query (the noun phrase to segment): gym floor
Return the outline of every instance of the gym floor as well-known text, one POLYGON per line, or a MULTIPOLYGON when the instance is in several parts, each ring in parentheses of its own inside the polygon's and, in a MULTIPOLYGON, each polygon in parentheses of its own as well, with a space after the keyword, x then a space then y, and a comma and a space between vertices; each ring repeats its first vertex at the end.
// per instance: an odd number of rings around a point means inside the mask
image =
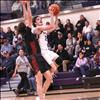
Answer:
MULTIPOLYGON (((100 100, 100 88, 95 88, 91 89, 71 89, 57 90, 49 91, 46 96, 46 100, 100 100)), ((37 100, 35 98, 37 97, 35 96, 31 96, 17 97, 13 91, 10 91, 6 92, 1 92, 1 100, 37 100)))

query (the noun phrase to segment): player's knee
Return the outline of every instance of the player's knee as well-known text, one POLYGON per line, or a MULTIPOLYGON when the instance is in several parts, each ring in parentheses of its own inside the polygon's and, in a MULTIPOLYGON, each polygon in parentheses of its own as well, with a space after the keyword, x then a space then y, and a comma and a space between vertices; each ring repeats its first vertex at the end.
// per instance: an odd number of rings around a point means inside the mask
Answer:
POLYGON ((52 82, 52 78, 53 80, 52 76, 49 76, 48 80, 47 78, 48 82, 52 82))
POLYGON ((55 61, 57 65, 61 65, 63 61, 61 57, 58 57, 55 61))

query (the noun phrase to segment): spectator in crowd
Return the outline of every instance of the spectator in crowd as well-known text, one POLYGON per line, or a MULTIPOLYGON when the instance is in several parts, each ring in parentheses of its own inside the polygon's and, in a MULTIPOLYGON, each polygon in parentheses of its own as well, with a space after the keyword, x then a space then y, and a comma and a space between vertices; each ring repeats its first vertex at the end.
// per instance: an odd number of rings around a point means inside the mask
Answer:
POLYGON ((82 32, 84 25, 85 27, 85 22, 87 19, 83 16, 85 15, 80 15, 80 18, 76 24, 76 31, 78 32, 82 32))
POLYGON ((3 55, 5 51, 8 51, 11 55, 13 52, 13 47, 9 42, 7 38, 8 37, 5 37, 3 45, 1 47, 1 55, 3 55))
POLYGON ((33 1, 30 1, 30 6, 32 7, 36 7, 37 9, 37 1, 33 0, 35 1, 31 0, 33 1))
POLYGON ((81 74, 83 76, 81 77, 86 77, 86 74, 89 69, 89 66, 87 58, 85 57, 83 52, 81 52, 80 51, 79 56, 76 61, 75 65, 74 70, 78 77, 76 80, 78 80, 81 74))
POLYGON ((68 36, 66 37, 68 37, 66 41, 66 48, 64 48, 68 51, 69 55, 73 55, 74 49, 76 44, 76 40, 72 35, 72 33, 68 33, 68 36))
POLYGON ((59 31, 65 35, 65 30, 63 25, 60 19, 58 19, 58 26, 57 31, 59 31))
POLYGON ((1 48, 2 43, 3 45, 4 39, 6 37, 6 33, 4 32, 2 27, 0 27, 0 45, 1 43, 0 48, 1 48))
POLYGON ((68 65, 70 61, 70 58, 68 53, 65 49, 64 51, 64 48, 62 44, 58 44, 58 49, 56 51, 58 55, 62 58, 63 62, 62 61, 63 71, 68 71, 68 65))
POLYGON ((100 20, 97 20, 96 27, 96 31, 97 29, 100 33, 100 20))
POLYGON ((90 76, 95 76, 100 75, 100 46, 95 54, 94 53, 93 59, 92 57, 90 61, 91 69, 88 74, 90 76))
POLYGON ((35 14, 38 6, 37 5, 37 1, 36 0, 32 0, 31 2, 30 0, 30 5, 33 16, 35 14))
POLYGON ((7 34, 6 32, 7 36, 7 40, 8 39, 10 44, 12 44, 13 37, 14 33, 9 26, 8 28, 7 26, 7 34))
POLYGON ((8 77, 11 77, 13 73, 15 66, 15 61, 8 51, 4 51, 3 53, 3 57, 4 57, 2 60, 1 66, 2 70, 3 68, 2 73, 6 75, 4 76, 8 75, 8 77))
POLYGON ((100 47, 100 40, 98 40, 96 49, 97 51, 100 47))
POLYGON ((97 51, 94 55, 93 60, 93 62, 92 66, 94 66, 96 68, 100 68, 100 46, 97 51))
POLYGON ((77 40, 79 41, 80 48, 81 47, 84 45, 84 40, 85 40, 81 32, 78 32, 77 36, 77 40))
POLYGON ((77 36, 77 40, 75 48, 75 57, 74 55, 75 59, 77 57, 79 52, 80 52, 82 47, 84 44, 84 39, 82 33, 78 32, 77 36))
POLYGON ((37 0, 37 9, 46 9, 47 7, 47 0, 41 1, 43 0, 37 0))
POLYGON ((85 21, 85 26, 84 26, 82 31, 83 35, 85 38, 85 39, 90 40, 92 40, 93 30, 89 22, 90 21, 85 21))
POLYGON ((5 37, 6 33, 4 31, 2 27, 0 27, 0 36, 1 38, 5 37))
POLYGON ((18 84, 17 91, 15 91, 19 93, 22 89, 26 91, 27 93, 29 91, 30 87, 29 82, 27 77, 28 67, 32 68, 31 67, 31 66, 26 56, 25 57, 25 53, 23 49, 20 49, 19 51, 19 55, 16 60, 16 65, 15 70, 13 74, 13 78, 14 76, 15 78, 17 71, 19 75, 20 75, 21 79, 20 83, 18 84))
POLYGON ((100 39, 100 31, 96 30, 94 33, 94 35, 92 39, 92 42, 95 48, 97 47, 97 43, 100 39))
POLYGON ((15 34, 18 29, 18 26, 15 25, 14 28, 14 32, 15 34))
POLYGON ((12 18, 18 18, 22 17, 22 6, 20 2, 20 0, 17 0, 13 3, 12 8, 12 18))
POLYGON ((15 30, 12 43, 14 47, 15 48, 18 41, 18 38, 21 38, 22 40, 22 35, 18 33, 18 30, 16 28, 15 30))
POLYGON ((25 44, 22 38, 20 37, 18 37, 18 38, 15 49, 17 53, 19 50, 19 49, 23 48, 26 52, 25 44))
POLYGON ((74 26, 73 25, 70 21, 70 19, 68 19, 66 20, 65 29, 66 33, 70 33, 71 31, 71 34, 74 30, 74 26))
POLYGON ((92 57, 95 51, 95 49, 91 41, 90 40, 86 40, 86 43, 83 47, 84 53, 85 51, 85 56, 90 58, 91 57, 92 57))
POLYGON ((36 80, 35 75, 33 70, 31 68, 29 75, 29 79, 31 91, 34 91, 35 93, 36 89, 36 80))
POLYGON ((58 44, 62 44, 65 49, 66 45, 66 41, 63 34, 59 31, 57 33, 58 35, 56 39, 55 40, 54 46, 54 50, 56 50, 58 46, 58 44))

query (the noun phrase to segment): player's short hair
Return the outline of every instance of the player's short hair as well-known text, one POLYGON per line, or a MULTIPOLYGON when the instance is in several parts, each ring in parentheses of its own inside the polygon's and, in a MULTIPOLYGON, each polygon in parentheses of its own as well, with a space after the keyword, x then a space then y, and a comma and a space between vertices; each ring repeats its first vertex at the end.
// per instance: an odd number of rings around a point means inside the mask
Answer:
POLYGON ((36 19, 40 16, 35 16, 32 20, 33 26, 36 27, 36 23, 35 25, 36 19))

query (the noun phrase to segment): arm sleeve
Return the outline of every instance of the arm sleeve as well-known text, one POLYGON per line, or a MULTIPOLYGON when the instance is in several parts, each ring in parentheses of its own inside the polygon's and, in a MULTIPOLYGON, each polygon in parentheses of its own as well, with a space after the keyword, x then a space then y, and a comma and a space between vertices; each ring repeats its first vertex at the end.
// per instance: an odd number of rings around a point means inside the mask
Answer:
POLYGON ((20 59, 18 57, 16 60, 16 65, 20 65, 20 59))
POLYGON ((87 64, 87 59, 85 57, 84 60, 83 60, 81 65, 83 65, 87 64))
POLYGON ((80 59, 77 59, 75 65, 76 67, 80 67, 79 60, 80 59))

